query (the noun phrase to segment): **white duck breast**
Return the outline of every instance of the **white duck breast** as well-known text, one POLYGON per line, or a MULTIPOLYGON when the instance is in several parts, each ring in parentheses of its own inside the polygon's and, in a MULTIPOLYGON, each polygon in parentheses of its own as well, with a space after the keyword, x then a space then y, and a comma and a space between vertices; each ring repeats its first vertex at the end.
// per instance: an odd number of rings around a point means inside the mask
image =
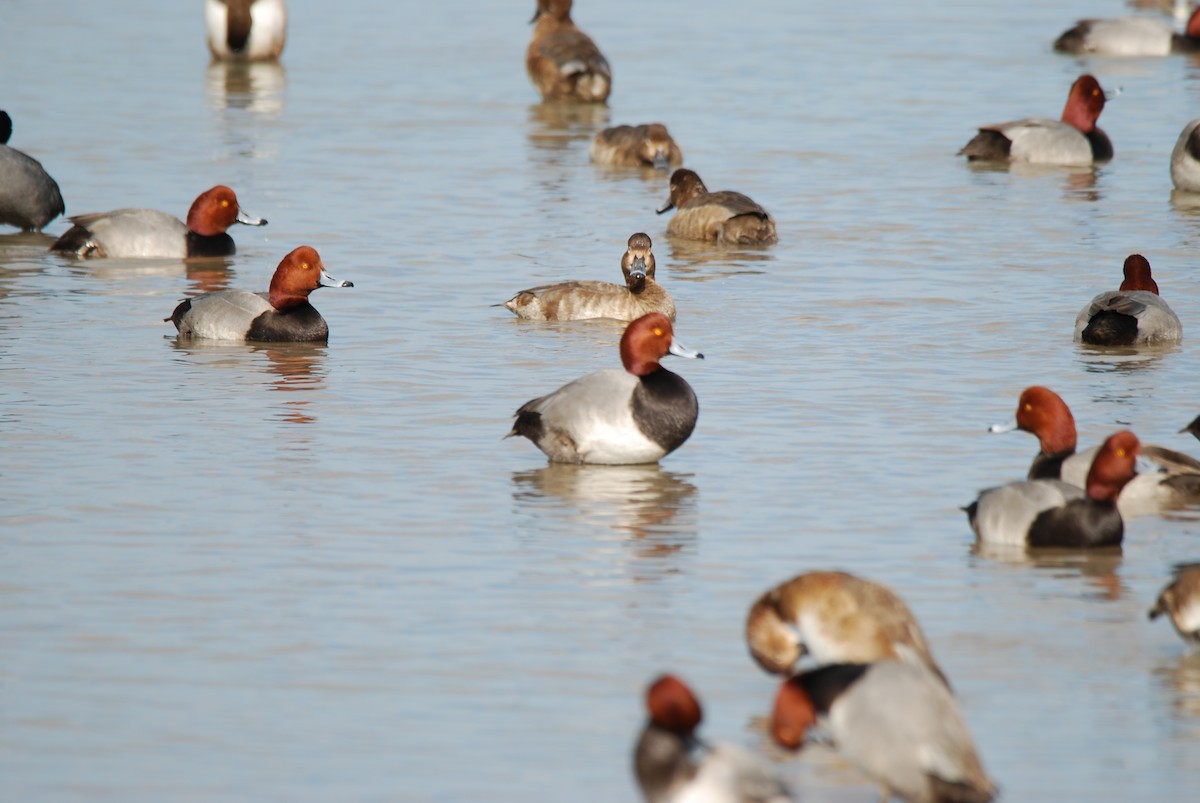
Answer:
POLYGON ((153 257, 170 258, 186 258, 188 229, 182 222, 170 214, 152 209, 128 208, 101 213, 89 214, 71 217, 70 222, 87 230, 90 242, 103 253, 122 257, 143 258, 153 257))
POLYGON ((1200 118, 1188 123, 1183 130, 1173 150, 1171 158, 1171 176, 1176 189, 1188 192, 1200 192, 1200 118))
POLYGON ((1042 511, 1061 506, 1072 500, 1085 498, 1083 489, 1059 480, 1035 480, 1014 483, 983 491, 969 513, 972 526, 981 541, 987 543, 1001 545, 1027 545, 1030 527, 1042 511))
POLYGON ((1082 166, 1094 164, 1095 158, 1092 146, 1087 137, 1077 128, 1061 121, 1044 118, 1029 118, 1001 124, 982 126, 983 130, 996 131, 1011 141, 1010 159, 1035 164, 1070 166, 1082 166))

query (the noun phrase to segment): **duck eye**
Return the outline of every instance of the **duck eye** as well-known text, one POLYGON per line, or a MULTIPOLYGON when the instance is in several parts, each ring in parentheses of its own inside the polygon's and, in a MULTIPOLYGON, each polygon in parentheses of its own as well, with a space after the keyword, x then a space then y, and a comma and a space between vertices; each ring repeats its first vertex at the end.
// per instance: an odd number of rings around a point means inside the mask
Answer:
POLYGON ((1027 412, 1032 410, 1032 404, 1028 403, 1024 404, 1024 408, 1027 412))
POLYGON ((221 200, 220 205, 224 208, 228 207, 229 205, 229 201, 227 200, 221 200))
POLYGON ((664 333, 662 329, 656 327, 653 331, 655 336, 661 337, 664 333))
POLYGON ((308 262, 302 262, 301 265, 301 269, 304 270, 309 270, 310 266, 308 262))

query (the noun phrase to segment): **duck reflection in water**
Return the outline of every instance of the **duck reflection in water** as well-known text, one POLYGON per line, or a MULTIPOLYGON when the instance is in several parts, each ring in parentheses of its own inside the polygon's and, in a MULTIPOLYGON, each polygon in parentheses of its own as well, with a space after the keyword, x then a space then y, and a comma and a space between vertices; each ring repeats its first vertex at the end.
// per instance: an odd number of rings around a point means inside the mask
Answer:
POLYGON ((1123 555, 1121 546, 1087 551, 1075 549, 1029 548, 1019 545, 998 544, 977 542, 971 547, 971 553, 977 557, 1002 563, 1025 566, 1049 572, 1059 578, 1082 577, 1087 586, 1092 587, 1094 596, 1105 601, 1117 601, 1129 595, 1129 587, 1122 582, 1117 572, 1122 563, 1123 555))
POLYGON ((205 76, 206 91, 211 107, 220 110, 241 110, 276 118, 284 109, 284 95, 287 83, 286 72, 283 66, 277 62, 246 62, 214 61, 208 66, 205 76))

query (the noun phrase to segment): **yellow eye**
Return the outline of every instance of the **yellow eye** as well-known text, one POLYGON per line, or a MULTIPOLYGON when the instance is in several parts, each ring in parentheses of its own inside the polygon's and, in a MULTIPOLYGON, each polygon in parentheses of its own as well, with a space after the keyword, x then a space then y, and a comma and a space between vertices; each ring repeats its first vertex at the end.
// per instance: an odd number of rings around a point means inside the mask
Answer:
POLYGON ((223 208, 225 208, 229 206, 229 201, 227 200, 222 200, 220 203, 223 208))
POLYGON ((300 267, 304 270, 309 270, 310 266, 308 262, 302 262, 300 267))
POLYGON ((653 331, 655 335, 661 337, 664 333, 662 329, 660 328, 655 328, 653 331))
POLYGON ((1032 404, 1028 403, 1024 404, 1024 408, 1027 412, 1032 410, 1032 404))
POLYGON ((1122 448, 1118 448, 1120 449, 1117 449, 1116 453, 1118 457, 1125 457, 1126 455, 1126 450, 1122 448))

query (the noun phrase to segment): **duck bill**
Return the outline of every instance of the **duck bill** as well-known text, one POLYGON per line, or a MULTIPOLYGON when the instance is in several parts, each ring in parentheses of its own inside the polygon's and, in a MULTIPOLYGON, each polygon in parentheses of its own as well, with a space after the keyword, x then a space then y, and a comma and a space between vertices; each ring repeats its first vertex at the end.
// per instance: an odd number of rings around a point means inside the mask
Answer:
POLYGON ((671 344, 668 348, 668 353, 677 356, 692 359, 703 359, 704 355, 700 352, 689 349, 684 346, 677 341, 673 339, 671 344))
POLYGON ((630 289, 636 292, 643 289, 647 278, 645 264, 645 259, 642 257, 636 257, 633 261, 627 279, 627 283, 630 289))
POLYGON ((666 204, 662 207, 656 210, 656 213, 660 215, 674 208, 674 203, 668 200, 666 204))
POLYGON ((239 223, 251 226, 265 226, 269 222, 265 219, 252 217, 239 208, 236 217, 236 222, 239 223))
POLYGON ((657 151, 652 161, 653 167, 657 169, 665 169, 669 167, 669 159, 668 154, 662 151, 657 151))
POLYGON ((988 429, 988 433, 997 434, 1011 432, 1017 430, 1018 426, 1016 421, 1011 422, 991 425, 988 429))
POLYGON ((326 287, 352 287, 354 286, 352 282, 335 279, 323 270, 322 270, 319 281, 319 286, 326 287))

